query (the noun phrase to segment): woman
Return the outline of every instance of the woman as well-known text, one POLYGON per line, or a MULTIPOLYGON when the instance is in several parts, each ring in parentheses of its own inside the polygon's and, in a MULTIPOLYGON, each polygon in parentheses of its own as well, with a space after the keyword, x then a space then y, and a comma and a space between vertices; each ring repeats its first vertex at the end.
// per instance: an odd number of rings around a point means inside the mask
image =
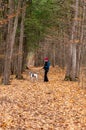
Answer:
POLYGON ((44 82, 48 82, 48 79, 47 74, 49 70, 50 64, 50 63, 47 57, 45 58, 44 59, 44 63, 45 61, 43 69, 45 70, 44 77, 44 82))

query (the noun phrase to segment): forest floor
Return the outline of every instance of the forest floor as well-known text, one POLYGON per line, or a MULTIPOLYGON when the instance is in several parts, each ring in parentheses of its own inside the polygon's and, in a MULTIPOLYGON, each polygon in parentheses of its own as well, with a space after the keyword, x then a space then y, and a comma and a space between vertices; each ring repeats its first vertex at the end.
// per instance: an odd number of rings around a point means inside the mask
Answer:
POLYGON ((11 85, 6 86, 2 85, 0 85, 0 130, 86 130, 86 88, 81 87, 79 83, 78 82, 74 82, 64 81, 64 79, 65 71, 57 67, 53 68, 51 67, 48 75, 49 79, 49 82, 45 83, 44 81, 43 83, 43 70, 38 70, 41 68, 37 68, 38 73, 39 77, 38 82, 37 80, 33 81, 31 80, 29 76, 26 72, 23 74, 24 78, 24 80, 18 80, 14 78, 11 81, 11 85))

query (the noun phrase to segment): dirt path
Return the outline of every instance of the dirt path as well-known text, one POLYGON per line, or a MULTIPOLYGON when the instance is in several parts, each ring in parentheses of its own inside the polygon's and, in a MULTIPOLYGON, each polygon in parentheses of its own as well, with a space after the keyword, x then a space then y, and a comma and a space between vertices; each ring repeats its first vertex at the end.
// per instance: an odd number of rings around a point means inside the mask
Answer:
POLYGON ((58 68, 51 68, 48 76, 50 81, 48 83, 44 83, 43 80, 43 71, 40 71, 39 76, 39 80, 37 81, 32 82, 26 74, 24 74, 24 76, 25 80, 18 80, 14 79, 11 83, 11 85, 5 86, 1 85, 0 88, 0 130, 86 130, 86 90, 81 88, 80 87, 77 82, 69 82, 63 81, 64 77, 64 71, 58 68))

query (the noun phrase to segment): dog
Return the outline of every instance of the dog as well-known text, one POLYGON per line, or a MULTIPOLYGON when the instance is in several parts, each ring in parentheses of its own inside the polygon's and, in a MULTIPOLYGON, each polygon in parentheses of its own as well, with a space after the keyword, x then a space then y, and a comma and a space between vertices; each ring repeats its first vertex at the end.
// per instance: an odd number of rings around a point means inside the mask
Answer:
POLYGON ((30 78, 30 79, 34 79, 38 80, 38 74, 33 72, 29 72, 30 78))

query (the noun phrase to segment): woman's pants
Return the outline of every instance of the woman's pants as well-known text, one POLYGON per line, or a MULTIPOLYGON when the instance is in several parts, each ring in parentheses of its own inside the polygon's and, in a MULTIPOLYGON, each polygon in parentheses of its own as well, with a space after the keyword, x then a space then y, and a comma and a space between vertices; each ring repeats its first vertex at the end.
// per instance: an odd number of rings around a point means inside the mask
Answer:
POLYGON ((44 78, 44 82, 48 82, 48 77, 47 76, 48 70, 45 70, 44 78))

